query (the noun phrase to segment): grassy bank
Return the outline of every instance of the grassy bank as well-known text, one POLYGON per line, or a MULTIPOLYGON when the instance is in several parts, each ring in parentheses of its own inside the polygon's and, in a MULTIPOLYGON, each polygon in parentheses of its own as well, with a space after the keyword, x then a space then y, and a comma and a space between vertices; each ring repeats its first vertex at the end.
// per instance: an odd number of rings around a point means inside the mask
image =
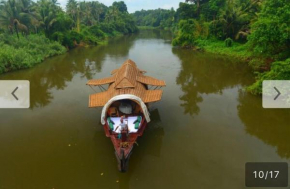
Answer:
POLYGON ((214 40, 197 40, 196 42, 197 46, 195 48, 202 50, 204 50, 208 52, 217 54, 230 56, 241 59, 242 60, 249 60, 254 56, 248 51, 247 50, 247 45, 234 42, 232 44, 230 47, 227 47, 224 41, 214 40))
POLYGON ((41 62, 46 58, 56 55, 62 54, 66 52, 66 48, 59 43, 48 39, 43 35, 30 35, 26 38, 22 37, 18 40, 16 35, 0 34, 0 73, 3 73, 16 70, 28 68, 32 67, 37 64, 41 62))
POLYGON ((23 69, 30 68, 43 61, 47 58, 65 53, 68 50, 75 47, 80 46, 103 45, 108 43, 108 39, 114 37, 122 36, 125 34, 120 32, 113 29, 108 32, 102 30, 98 27, 93 27, 89 28, 86 28, 79 34, 73 31, 65 33, 60 33, 52 40, 48 38, 43 34, 31 34, 26 37, 20 36, 18 40, 17 35, 12 35, 5 33, 0 34, 0 74, 17 70, 23 69))
POLYGON ((193 48, 196 50, 200 50, 212 53, 229 56, 236 58, 240 60, 246 61, 256 74, 256 82, 247 88, 248 91, 254 94, 262 94, 262 84, 263 80, 290 80, 290 58, 282 61, 269 58, 269 57, 261 55, 262 54, 258 55, 252 51, 251 51, 248 43, 243 44, 235 42, 231 42, 230 46, 227 45, 225 41, 215 40, 205 40, 199 39, 195 41, 196 46, 193 48))

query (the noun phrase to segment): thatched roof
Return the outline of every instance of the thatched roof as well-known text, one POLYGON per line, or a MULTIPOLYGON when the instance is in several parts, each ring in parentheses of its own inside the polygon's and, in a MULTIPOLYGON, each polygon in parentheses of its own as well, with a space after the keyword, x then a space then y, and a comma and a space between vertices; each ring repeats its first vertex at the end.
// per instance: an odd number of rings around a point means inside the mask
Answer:
POLYGON ((156 79, 148 76, 144 76, 145 71, 138 69, 135 63, 131 60, 126 60, 119 69, 114 70, 111 72, 112 76, 105 78, 92 80, 88 81, 87 85, 95 86, 107 84, 110 84, 107 91, 102 92, 90 95, 89 107, 93 107, 104 106, 108 100, 117 95, 124 94, 131 94, 140 97, 144 103, 154 102, 161 100, 162 90, 147 90, 145 85, 162 86, 166 86, 165 81, 156 79))

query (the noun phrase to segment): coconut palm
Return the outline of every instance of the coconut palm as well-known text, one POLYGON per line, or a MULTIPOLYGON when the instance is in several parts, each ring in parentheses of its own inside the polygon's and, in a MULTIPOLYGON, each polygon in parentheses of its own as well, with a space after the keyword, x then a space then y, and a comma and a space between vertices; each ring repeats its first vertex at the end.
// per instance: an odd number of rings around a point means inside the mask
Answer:
POLYGON ((8 28, 8 29, 12 35, 14 30, 15 31, 16 31, 18 37, 18 31, 19 29, 22 34, 24 32, 27 36, 28 32, 28 27, 30 24, 30 16, 31 12, 30 9, 32 2, 29 0, 9 0, 7 1, 1 1, 0 4, 0 26, 4 28, 8 28))
POLYGON ((75 23, 77 22, 78 12, 78 4, 76 0, 69 0, 66 6, 66 12, 72 19, 75 23))
POLYGON ((250 13, 250 8, 248 4, 242 4, 243 6, 240 4, 235 0, 227 0, 227 4, 223 10, 220 13, 219 19, 212 22, 219 27, 222 27, 224 37, 226 38, 229 37, 233 39, 233 38, 237 37, 237 34, 242 31, 246 29, 249 25, 253 16, 254 15, 250 13))
POLYGON ((42 0, 38 1, 36 9, 37 15, 37 16, 39 19, 40 24, 44 30, 46 36, 48 37, 50 34, 50 30, 53 24, 56 20, 57 13, 62 10, 59 8, 61 7, 56 6, 54 0, 42 0))
POLYGON ((92 11, 91 2, 81 2, 80 5, 80 12, 81 22, 86 25, 90 26, 94 24, 95 22, 94 17, 93 19, 92 11))
POLYGON ((13 24, 14 19, 19 19, 20 17, 19 13, 21 9, 20 5, 15 1, 17 0, 12 0, 4 1, 2 0, 0 3, 0 23, 1 27, 6 28, 12 33, 13 33, 14 23, 13 24))

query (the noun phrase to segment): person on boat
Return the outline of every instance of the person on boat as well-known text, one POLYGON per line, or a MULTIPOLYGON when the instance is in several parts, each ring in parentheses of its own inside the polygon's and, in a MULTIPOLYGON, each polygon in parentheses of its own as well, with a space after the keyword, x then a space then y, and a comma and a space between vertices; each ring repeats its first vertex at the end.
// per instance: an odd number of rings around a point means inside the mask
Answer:
POLYGON ((129 129, 127 124, 125 123, 124 122, 124 117, 126 116, 121 116, 120 121, 120 125, 115 128, 115 133, 119 128, 120 126, 120 132, 118 136, 119 140, 121 137, 122 132, 126 132, 128 134, 129 133, 129 129))

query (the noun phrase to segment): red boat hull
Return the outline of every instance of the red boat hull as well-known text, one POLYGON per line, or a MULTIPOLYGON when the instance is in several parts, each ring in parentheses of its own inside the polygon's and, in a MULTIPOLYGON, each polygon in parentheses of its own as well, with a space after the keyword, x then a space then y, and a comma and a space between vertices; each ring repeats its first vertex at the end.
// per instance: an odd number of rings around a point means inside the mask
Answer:
POLYGON ((116 133, 109 129, 108 123, 106 121, 106 124, 104 126, 105 133, 107 137, 110 137, 115 149, 115 153, 118 163, 118 165, 119 171, 124 172, 126 172, 128 168, 129 160, 132 153, 133 147, 136 142, 137 138, 140 136, 142 136, 144 131, 147 126, 147 122, 146 119, 142 119, 142 121, 139 128, 137 133, 130 133, 128 136, 126 141, 124 142, 120 139, 118 137, 118 133, 116 133))

